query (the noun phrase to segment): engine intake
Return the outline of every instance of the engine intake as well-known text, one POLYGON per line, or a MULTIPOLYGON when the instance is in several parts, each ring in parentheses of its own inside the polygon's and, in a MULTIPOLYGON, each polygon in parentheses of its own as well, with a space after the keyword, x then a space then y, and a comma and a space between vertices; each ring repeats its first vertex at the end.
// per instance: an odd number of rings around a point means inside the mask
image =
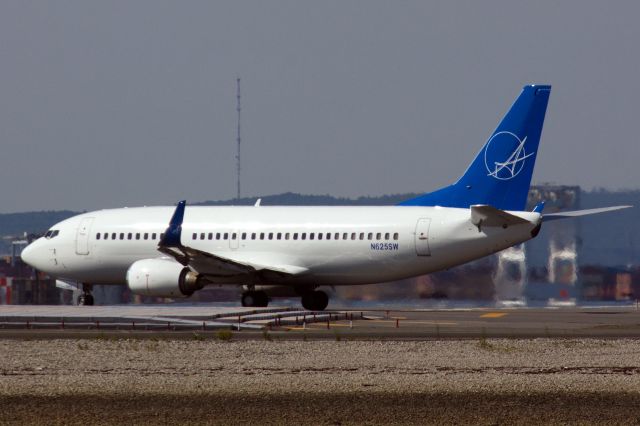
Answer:
POLYGON ((127 283, 132 292, 140 295, 162 297, 178 297, 182 298, 191 296, 194 292, 203 288, 205 284, 203 278, 186 267, 179 263, 169 259, 145 259, 134 262, 127 271, 127 283))

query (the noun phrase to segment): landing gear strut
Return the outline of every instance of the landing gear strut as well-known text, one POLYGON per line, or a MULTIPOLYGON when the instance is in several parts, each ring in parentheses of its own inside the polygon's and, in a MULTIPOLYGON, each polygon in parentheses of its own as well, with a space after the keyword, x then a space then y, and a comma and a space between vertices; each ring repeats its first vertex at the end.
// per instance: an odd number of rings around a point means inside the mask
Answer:
POLYGON ((329 300, 328 296, 325 292, 321 291, 312 291, 304 294, 301 299, 302 305, 306 310, 315 311, 321 311, 325 309, 328 305, 329 300))
POLYGON ((269 298, 267 294, 263 291, 247 291, 242 294, 241 302, 243 307, 268 307, 269 298))
POLYGON ((83 284, 82 287, 83 293, 77 297, 77 305, 80 306, 93 306, 94 304, 94 298, 92 294, 91 293, 92 289, 92 285, 90 284, 83 284))

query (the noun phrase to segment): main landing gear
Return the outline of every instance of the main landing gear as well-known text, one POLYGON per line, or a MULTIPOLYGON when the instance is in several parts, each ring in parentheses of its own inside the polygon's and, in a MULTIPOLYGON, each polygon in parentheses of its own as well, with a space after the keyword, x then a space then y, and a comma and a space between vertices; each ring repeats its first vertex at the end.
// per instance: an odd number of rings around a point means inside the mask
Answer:
POLYGON ((321 291, 314 291, 303 294, 301 299, 302 305, 306 310, 315 311, 321 311, 325 309, 328 305, 329 300, 328 296, 325 292, 321 291))
POLYGON ((82 289, 83 293, 78 296, 77 301, 77 305, 80 306, 93 306, 94 304, 94 298, 92 294, 91 293, 92 289, 92 285, 90 284, 82 284, 82 289))
POLYGON ((267 294, 263 291, 250 291, 243 292, 242 296, 241 301, 243 307, 267 307, 269 302, 269 298, 267 294))
MULTIPOLYGON (((304 309, 312 311, 324 311, 328 305, 329 299, 328 295, 325 292, 316 290, 317 291, 306 291, 302 293, 301 302, 304 309)), ((241 303, 243 307, 267 307, 269 302, 269 297, 265 291, 257 291, 252 289, 244 292, 241 298, 241 303)), ((285 297, 283 294, 279 296, 285 297)))

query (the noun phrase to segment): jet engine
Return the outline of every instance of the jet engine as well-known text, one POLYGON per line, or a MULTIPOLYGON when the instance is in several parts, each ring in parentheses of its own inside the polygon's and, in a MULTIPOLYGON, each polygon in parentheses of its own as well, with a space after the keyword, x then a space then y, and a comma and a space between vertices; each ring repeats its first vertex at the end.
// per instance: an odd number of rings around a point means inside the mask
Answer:
POLYGON ((134 262, 127 271, 127 283, 132 292, 140 295, 162 297, 190 297, 195 291, 204 288, 204 281, 200 276, 181 264, 169 259, 145 259, 134 262))

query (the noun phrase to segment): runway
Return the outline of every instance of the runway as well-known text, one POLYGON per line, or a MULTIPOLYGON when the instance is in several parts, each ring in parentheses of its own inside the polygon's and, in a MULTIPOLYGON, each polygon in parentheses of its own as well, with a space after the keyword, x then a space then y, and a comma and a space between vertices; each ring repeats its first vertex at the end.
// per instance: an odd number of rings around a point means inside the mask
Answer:
POLYGON ((318 312, 305 311, 289 306, 275 306, 267 308, 249 308, 226 306, 142 305, 84 307, 72 306, 0 306, 0 337, 40 336, 59 337, 75 337, 109 333, 141 337, 159 334, 171 334, 178 338, 183 334, 188 337, 194 332, 214 332, 225 329, 234 331, 237 339, 263 338, 266 331, 274 337, 290 339, 307 338, 334 338, 338 335, 347 338, 412 339, 497 337, 518 338, 549 337, 582 337, 609 338, 640 337, 640 311, 635 306, 574 308, 521 308, 499 309, 486 308, 466 309, 346 309, 318 312))

